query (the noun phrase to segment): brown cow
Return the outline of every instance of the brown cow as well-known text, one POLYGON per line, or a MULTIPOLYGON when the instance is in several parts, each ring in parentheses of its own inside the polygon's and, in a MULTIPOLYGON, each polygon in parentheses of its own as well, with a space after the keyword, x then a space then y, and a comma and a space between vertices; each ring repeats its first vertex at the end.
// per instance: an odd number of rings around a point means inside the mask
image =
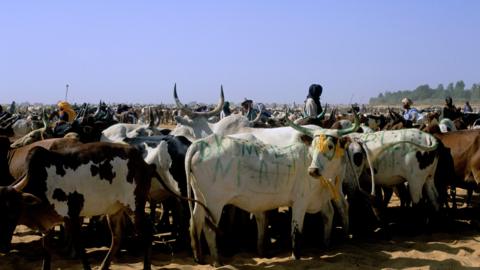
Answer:
MULTIPOLYGON (((471 203, 471 198, 474 191, 479 192, 480 190, 480 130, 463 130, 444 133, 438 133, 434 135, 441 140, 446 147, 450 148, 451 154, 453 159, 455 170, 455 178, 452 183, 453 187, 452 191, 454 192, 454 187, 457 186, 468 190, 467 203, 469 206, 471 203)), ((454 207, 456 207, 455 199, 454 201, 454 207)), ((456 194, 452 194, 454 199, 456 194)))

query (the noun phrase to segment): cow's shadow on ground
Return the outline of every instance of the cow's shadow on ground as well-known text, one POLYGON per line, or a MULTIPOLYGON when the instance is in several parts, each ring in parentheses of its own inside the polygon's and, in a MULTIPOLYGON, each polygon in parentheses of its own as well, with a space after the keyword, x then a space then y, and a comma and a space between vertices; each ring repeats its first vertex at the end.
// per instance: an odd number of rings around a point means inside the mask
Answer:
MULTIPOLYGON (((455 241, 474 239, 480 232, 480 220, 477 214, 480 209, 461 207, 455 212, 446 212, 430 220, 430 224, 419 228, 418 223, 411 218, 411 209, 403 209, 399 207, 389 207, 385 215, 386 219, 386 230, 376 230, 367 226, 354 234, 352 238, 346 238, 341 227, 334 227, 330 248, 322 247, 323 231, 321 215, 306 215, 302 243, 302 257, 301 261, 287 260, 258 262, 256 250, 256 225, 254 219, 248 217, 240 222, 229 223, 223 216, 220 227, 223 233, 218 237, 218 246, 223 263, 239 269, 268 268, 279 266, 287 268, 325 268, 340 263, 346 267, 356 267, 360 266, 364 269, 376 269, 384 267, 422 267, 430 264, 430 269, 478 269, 478 267, 467 267, 452 259, 446 259, 442 261, 416 258, 407 256, 393 257, 390 253, 419 251, 417 252, 438 251, 454 255, 463 252, 474 253, 470 247, 450 244, 455 241)), ((267 233, 269 241, 266 247, 266 257, 288 257, 290 253, 290 227, 291 215, 288 210, 276 211, 269 215, 269 227, 267 233)), ((37 237, 31 241, 12 244, 13 252, 0 256, 1 269, 35 269, 41 267, 42 253, 41 240, 37 237)), ((160 234, 155 237, 152 262, 157 268, 172 263, 195 265, 189 248, 177 251, 172 248, 174 241, 160 234)), ((99 235, 90 235, 85 239, 97 238, 97 243, 89 245, 88 256, 92 266, 100 265, 106 253, 109 240, 101 240, 99 238, 108 239, 110 233, 98 232, 99 235), (103 244, 104 248, 94 248, 103 244)), ((78 259, 67 260, 62 253, 62 245, 53 238, 53 250, 52 267, 73 269, 82 267, 78 259), (61 260, 60 265, 56 264, 56 260, 61 260)), ((114 263, 138 263, 143 261, 141 248, 133 252, 124 247, 114 263)), ((22 237, 27 236, 29 232, 20 232, 17 236, 22 237)), ((368 215, 361 214, 361 219, 368 219, 368 215)), ((340 224, 337 216, 334 225, 340 224)), ((208 255, 205 261, 210 262, 208 255)), ((474 205, 478 205, 478 197, 477 200, 474 205)), ((207 254, 206 245, 203 245, 207 254)))

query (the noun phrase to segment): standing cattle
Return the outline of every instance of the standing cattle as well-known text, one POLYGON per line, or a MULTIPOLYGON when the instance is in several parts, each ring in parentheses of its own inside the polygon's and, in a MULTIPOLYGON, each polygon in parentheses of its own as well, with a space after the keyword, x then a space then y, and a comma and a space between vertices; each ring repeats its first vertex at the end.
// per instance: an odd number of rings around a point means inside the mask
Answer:
MULTIPOLYGON (((439 142, 434 136, 416 129, 401 129, 403 130, 382 131, 364 134, 354 133, 346 135, 362 146, 353 150, 349 148, 349 154, 353 159, 349 177, 346 177, 347 182, 347 186, 358 188, 358 183, 355 179, 369 178, 377 185, 391 188, 398 185, 402 185, 407 181, 410 196, 413 203, 417 205, 425 192, 435 210, 439 209, 438 199, 439 195, 434 180, 438 162, 443 154, 442 150, 444 149, 439 142)), ((388 203, 389 198, 383 203, 388 203)))
POLYGON ((254 123, 260 119, 261 114, 258 114, 256 119, 249 121, 245 116, 233 114, 226 117, 215 123, 211 123, 208 121, 209 117, 219 114, 224 104, 224 100, 223 87, 221 87, 221 93, 220 100, 216 107, 212 111, 204 112, 196 112, 192 111, 181 103, 176 92, 176 84, 174 87, 174 98, 178 109, 187 115, 183 117, 179 116, 174 117, 177 123, 176 128, 169 134, 173 135, 186 137, 188 140, 193 141, 197 139, 203 138, 211 134, 226 135, 242 132, 241 129, 248 127, 253 127, 254 123))
MULTIPOLYGON (((23 224, 41 231, 46 232, 54 226, 65 222, 70 224, 73 242, 80 253, 85 270, 90 268, 79 237, 80 229, 80 217, 88 217, 106 214, 112 234, 112 243, 109 251, 102 264, 101 269, 107 269, 111 261, 111 257, 119 247, 120 229, 114 224, 120 224, 116 220, 121 218, 123 209, 133 209, 136 233, 141 237, 145 249, 144 268, 150 269, 151 227, 146 219, 144 209, 150 186, 151 177, 154 173, 154 169, 145 163, 139 151, 129 146, 105 143, 90 143, 79 145, 66 149, 61 152, 53 152, 41 147, 36 147, 31 150, 27 159, 28 167, 26 176, 20 181, 14 185, 0 188, 0 212, 4 218, 0 219, 0 247, 4 250, 8 250, 13 231, 17 224, 23 224)), ((44 268, 50 269, 50 256, 46 251, 44 261, 44 268)))
MULTIPOLYGON (((452 192, 455 193, 455 187, 460 187, 468 190, 467 205, 471 206, 471 198, 474 191, 479 192, 480 190, 480 130, 463 130, 437 134, 434 135, 440 139, 443 144, 450 149, 454 165, 454 175, 450 180, 449 178, 452 188, 452 192)), ((452 207, 456 207, 455 194, 453 194, 454 202, 452 207)))
MULTIPOLYGON (((255 214, 257 221, 258 237, 262 239, 265 224, 262 212, 284 206, 292 206, 292 230, 293 256, 298 259, 298 237, 302 231, 305 212, 312 213, 321 212, 324 220, 324 240, 328 244, 333 218, 333 209, 330 200, 342 201, 340 211, 347 212, 347 206, 341 190, 341 183, 345 169, 345 140, 340 139, 341 135, 351 132, 358 127, 358 120, 352 129, 327 132, 322 130, 315 134, 313 144, 309 147, 312 137, 297 133, 297 140, 288 146, 282 147, 264 143, 251 137, 248 141, 243 139, 212 135, 194 142, 186 153, 185 168, 189 185, 192 189, 196 199, 204 203, 210 210, 213 224, 217 226, 225 204, 230 204, 255 214), (322 155, 315 156, 318 160, 315 178, 309 175, 308 171, 312 161, 311 155, 315 148, 322 148, 322 155)), ((201 260, 200 235, 204 232, 214 262, 218 263, 215 232, 205 227, 205 209, 195 204, 192 215, 190 232, 195 259, 201 260)), ((343 223, 348 227, 348 219, 343 223)))

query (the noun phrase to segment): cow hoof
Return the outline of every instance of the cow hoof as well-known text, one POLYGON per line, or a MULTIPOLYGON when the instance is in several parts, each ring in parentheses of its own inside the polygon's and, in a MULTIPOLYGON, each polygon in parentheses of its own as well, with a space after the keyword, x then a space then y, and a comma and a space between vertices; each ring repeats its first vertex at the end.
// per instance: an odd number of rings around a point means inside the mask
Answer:
POLYGON ((291 258, 291 260, 299 260, 300 258, 300 256, 298 254, 294 253, 292 253, 291 258))

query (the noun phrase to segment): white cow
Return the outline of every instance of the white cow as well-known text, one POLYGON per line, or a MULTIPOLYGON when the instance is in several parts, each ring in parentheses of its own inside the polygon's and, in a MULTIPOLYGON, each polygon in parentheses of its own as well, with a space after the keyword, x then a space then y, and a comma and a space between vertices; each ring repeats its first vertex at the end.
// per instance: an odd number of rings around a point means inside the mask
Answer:
MULTIPOLYGON (((282 206, 292 206, 292 232, 293 256, 298 259, 298 246, 296 242, 296 236, 302 232, 305 212, 312 213, 321 212, 324 220, 324 242, 328 244, 330 236, 333 214, 332 200, 337 201, 344 218, 344 224, 348 227, 347 205, 341 189, 341 183, 345 169, 344 145, 337 137, 358 128, 358 121, 356 126, 351 129, 321 136, 327 130, 320 130, 317 135, 327 147, 317 163, 322 165, 317 171, 319 176, 315 179, 309 175, 308 168, 312 161, 311 154, 319 144, 308 145, 312 138, 295 132, 297 140, 288 146, 281 147, 256 140, 250 135, 249 141, 225 136, 212 135, 194 142, 187 151, 185 164, 188 186, 192 188, 195 198, 207 206, 214 225, 218 225, 223 207, 227 204, 231 204, 256 215, 259 238, 263 237, 265 223, 261 213, 265 211, 275 209, 282 206)), ((207 214, 204 208, 196 205, 193 210, 190 230, 194 255, 197 260, 202 259, 199 243, 201 232, 205 234, 214 262, 218 263, 218 257, 215 232, 205 227, 205 218, 207 214)))
MULTIPOLYGON (((368 172, 377 186, 392 187, 407 181, 411 198, 414 204, 418 203, 422 197, 422 191, 425 190, 428 198, 436 210, 440 208, 437 201, 438 195, 434 182, 434 178, 438 160, 440 156, 438 148, 439 144, 436 138, 432 135, 421 131, 417 129, 403 129, 399 130, 382 131, 364 134, 358 133, 353 133, 346 135, 356 142, 361 144, 364 158, 366 158, 366 162, 362 162, 354 165, 356 171, 364 172, 368 172)), ((351 157, 360 151, 357 148, 356 152, 350 152, 351 157)), ((351 185, 356 185, 356 182, 350 182, 351 185)))
POLYGON ((224 98, 223 87, 221 87, 221 91, 220 100, 216 107, 212 111, 206 112, 196 112, 192 111, 181 103, 176 92, 176 84, 174 87, 174 98, 178 109, 180 109, 186 116, 174 116, 177 123, 176 127, 170 134, 172 135, 185 137, 191 141, 205 137, 211 134, 227 135, 237 133, 241 133, 243 128, 248 127, 252 127, 254 123, 260 119, 261 114, 258 114, 257 118, 251 121, 250 121, 245 117, 241 115, 233 114, 220 120, 216 123, 212 123, 207 120, 211 117, 218 115, 222 109, 224 102, 224 98))

